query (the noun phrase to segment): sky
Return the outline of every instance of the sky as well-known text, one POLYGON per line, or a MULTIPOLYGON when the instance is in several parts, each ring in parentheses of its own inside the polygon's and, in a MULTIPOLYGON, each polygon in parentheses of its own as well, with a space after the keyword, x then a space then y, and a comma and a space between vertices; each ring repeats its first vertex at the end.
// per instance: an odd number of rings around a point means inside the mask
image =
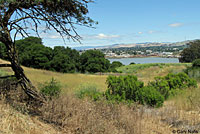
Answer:
POLYGON ((66 40, 66 44, 64 44, 63 40, 57 33, 53 31, 46 34, 42 34, 43 41, 44 45, 52 47, 54 46, 63 45, 72 47, 83 46, 100 46, 118 44, 140 43, 147 42, 174 42, 197 39, 200 39, 200 10, 199 6, 200 4, 200 0, 95 0, 95 3, 90 3, 88 6, 89 12, 88 16, 99 23, 98 25, 94 25, 95 28, 82 27, 78 26, 76 30, 82 38, 81 43, 66 40))

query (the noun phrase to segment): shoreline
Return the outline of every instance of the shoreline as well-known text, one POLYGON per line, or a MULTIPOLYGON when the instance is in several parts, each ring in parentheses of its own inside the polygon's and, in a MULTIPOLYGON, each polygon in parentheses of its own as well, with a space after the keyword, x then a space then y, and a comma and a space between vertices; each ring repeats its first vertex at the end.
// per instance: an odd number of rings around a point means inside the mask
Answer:
POLYGON ((149 56, 139 55, 137 56, 125 56, 127 57, 123 56, 120 57, 116 56, 105 56, 105 58, 110 59, 118 59, 131 58, 180 58, 177 56, 170 57, 172 56, 168 57, 170 56, 149 56))

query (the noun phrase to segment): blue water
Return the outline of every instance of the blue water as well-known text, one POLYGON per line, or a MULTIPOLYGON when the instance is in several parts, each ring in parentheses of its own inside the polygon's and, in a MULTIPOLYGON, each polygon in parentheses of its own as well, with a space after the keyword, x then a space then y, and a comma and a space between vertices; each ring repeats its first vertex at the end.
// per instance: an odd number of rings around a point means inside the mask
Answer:
POLYGON ((178 58, 167 58, 153 57, 150 57, 146 58, 129 58, 113 59, 107 59, 111 62, 115 61, 119 61, 125 65, 129 65, 132 61, 133 62, 137 64, 152 63, 179 63, 179 62, 178 58))

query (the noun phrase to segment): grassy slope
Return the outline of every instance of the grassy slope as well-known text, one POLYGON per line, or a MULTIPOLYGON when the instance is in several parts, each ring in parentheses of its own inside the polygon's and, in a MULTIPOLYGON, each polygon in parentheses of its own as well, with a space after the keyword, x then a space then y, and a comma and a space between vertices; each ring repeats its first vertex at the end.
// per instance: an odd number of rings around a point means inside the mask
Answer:
MULTIPOLYGON (((37 88, 38 87, 41 86, 39 85, 47 81, 49 81, 53 78, 54 78, 59 82, 61 83, 63 91, 66 92, 71 93, 75 90, 82 84, 86 83, 97 86, 97 88, 101 90, 105 90, 106 88, 106 75, 98 75, 80 74, 66 74, 54 72, 38 69, 23 67, 27 76, 37 88)), ((12 70, 7 68, 2 68, 7 72, 12 73, 12 70)), ((0 60, 0 64, 2 63, 6 63, 6 61, 0 60)))

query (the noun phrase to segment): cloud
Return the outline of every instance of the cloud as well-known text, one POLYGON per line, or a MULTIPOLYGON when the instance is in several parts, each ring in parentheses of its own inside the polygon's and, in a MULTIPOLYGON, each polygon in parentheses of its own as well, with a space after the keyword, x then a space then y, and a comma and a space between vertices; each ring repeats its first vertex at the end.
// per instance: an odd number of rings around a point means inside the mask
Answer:
POLYGON ((183 23, 172 23, 174 24, 170 24, 167 26, 174 27, 179 27, 183 25, 183 23))
POLYGON ((102 33, 99 34, 94 37, 98 39, 109 39, 121 37, 118 35, 106 35, 102 33))
POLYGON ((94 40, 98 39, 102 40, 107 39, 119 38, 121 36, 119 35, 108 35, 101 33, 100 34, 94 35, 82 35, 83 39, 91 39, 89 40, 94 39, 94 40))
POLYGON ((147 32, 150 34, 152 34, 156 32, 156 31, 151 30, 147 32))
POLYGON ((143 34, 143 32, 138 32, 138 34, 143 34))

